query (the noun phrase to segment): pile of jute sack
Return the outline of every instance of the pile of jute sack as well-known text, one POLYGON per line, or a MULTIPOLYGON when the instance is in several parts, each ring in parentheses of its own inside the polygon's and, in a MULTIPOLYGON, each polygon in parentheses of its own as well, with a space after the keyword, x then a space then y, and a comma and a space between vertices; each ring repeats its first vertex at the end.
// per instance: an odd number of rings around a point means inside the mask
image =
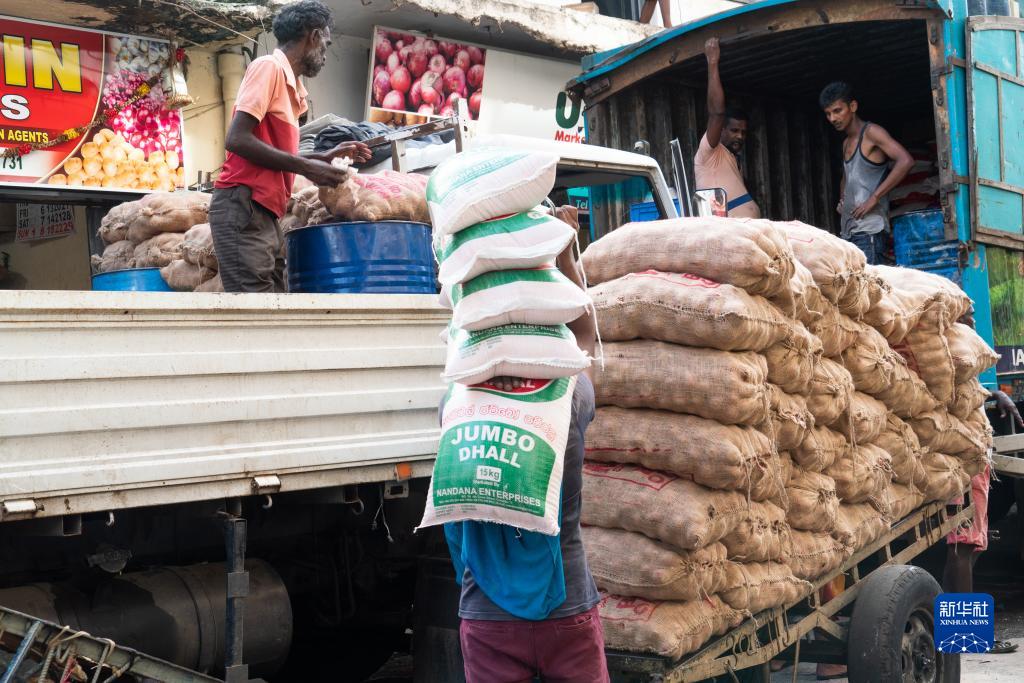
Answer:
POLYGON ((98 234, 106 246, 101 256, 93 256, 92 263, 95 272, 101 273, 130 268, 160 268, 161 275, 171 288, 177 291, 223 291, 208 219, 210 194, 195 192, 161 193, 148 194, 140 200, 123 203, 112 208, 101 221, 98 234))
POLYGON ((971 328, 957 322, 972 302, 949 280, 916 270, 867 266, 860 249, 821 230, 798 222, 695 218, 626 225, 591 245, 582 256, 605 348, 605 370, 594 372, 598 413, 586 436, 583 514, 585 549, 603 598, 601 609, 607 647, 679 658, 758 611, 794 603, 811 592, 812 582, 838 569, 855 551, 878 539, 893 523, 927 502, 953 500, 985 466, 992 435, 982 406, 987 394, 976 378, 998 358, 971 328))
POLYGON ((454 311, 446 333, 447 357, 443 378, 451 384, 441 418, 442 432, 422 526, 465 520, 494 522, 552 536, 559 533, 559 505, 562 475, 576 376, 590 365, 591 359, 581 350, 567 324, 584 315, 592 305, 586 292, 556 269, 556 259, 574 240, 576 230, 540 206, 553 188, 558 158, 549 154, 486 147, 461 153, 438 165, 426 186, 441 286, 441 302, 454 311), (496 377, 523 378, 522 386, 512 390, 489 381, 496 377))
POLYGON ((333 187, 319 187, 302 177, 297 177, 291 198, 281 221, 282 232, 286 234, 294 229, 338 221, 371 221, 396 220, 429 223, 430 219, 425 196, 427 176, 414 173, 404 173, 387 170, 372 174, 358 173, 352 170, 341 183, 333 187))

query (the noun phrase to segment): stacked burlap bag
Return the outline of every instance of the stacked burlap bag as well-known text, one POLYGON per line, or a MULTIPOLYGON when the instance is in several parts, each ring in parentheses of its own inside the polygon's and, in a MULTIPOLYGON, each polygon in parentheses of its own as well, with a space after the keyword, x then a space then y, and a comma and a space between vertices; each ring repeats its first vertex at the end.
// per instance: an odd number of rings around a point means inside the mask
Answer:
POLYGON ((976 379, 996 358, 972 330, 956 323, 971 301, 951 282, 919 271, 868 267, 858 248, 810 225, 756 220, 688 219, 626 226, 590 246, 583 259, 605 344, 605 367, 595 375, 599 409, 587 435, 584 513, 588 557, 600 588, 607 592, 601 613, 610 647, 678 656, 694 650, 740 615, 784 603, 813 581, 839 569, 854 552, 878 540, 894 523, 928 501, 946 501, 960 494, 983 465, 991 435, 981 406, 987 394, 976 379), (623 611, 631 605, 646 617, 630 620, 623 611))
POLYGON ((864 321, 875 328, 904 362, 892 382, 893 400, 888 403, 898 418, 890 421, 890 441, 898 441, 892 432, 898 431, 916 463, 909 465, 894 456, 894 499, 907 493, 902 487, 915 488, 922 502, 943 502, 960 495, 968 486, 971 477, 983 472, 989 460, 993 434, 982 406, 989 395, 978 380, 978 376, 997 362, 998 356, 972 328, 957 321, 972 309, 972 302, 962 290, 946 278, 913 269, 878 266, 867 271, 888 285, 888 290, 865 314, 864 321))
POLYGON ((600 609, 608 647, 678 657, 694 650, 743 616, 797 601, 810 587, 788 565, 792 547, 786 487, 789 459, 778 446, 796 447, 813 424, 803 396, 811 381, 819 344, 795 316, 818 316, 820 294, 805 273, 799 276, 783 235, 768 224, 715 218, 674 220, 626 225, 591 245, 582 256, 604 344, 604 365, 594 373, 598 412, 586 435, 583 512, 587 558, 599 587, 608 594, 600 609), (625 619, 623 605, 639 604, 651 618, 625 619))
POLYGON ((210 195, 197 192, 174 192, 170 193, 152 193, 139 200, 124 203, 112 208, 102 220, 97 233, 107 246, 101 255, 93 256, 93 269, 98 273, 130 268, 161 268, 161 275, 171 288, 180 291, 222 291, 208 223, 210 195))

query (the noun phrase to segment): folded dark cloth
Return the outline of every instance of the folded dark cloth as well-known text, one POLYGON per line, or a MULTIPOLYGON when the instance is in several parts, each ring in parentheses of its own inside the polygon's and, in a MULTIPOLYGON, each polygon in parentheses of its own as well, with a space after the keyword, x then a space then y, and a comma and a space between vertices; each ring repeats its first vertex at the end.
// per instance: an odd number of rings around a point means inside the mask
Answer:
MULTIPOLYGON (((318 152, 328 151, 343 142, 354 141, 364 142, 370 139, 392 132, 395 130, 383 123, 362 122, 357 124, 335 124, 327 126, 316 135, 314 146, 314 150, 318 152)), ((443 144, 454 140, 454 131, 443 132, 405 141, 408 147, 424 147, 436 144, 443 144)), ((371 159, 367 162, 353 165, 360 169, 376 165, 390 158, 390 146, 382 146, 373 149, 371 159)))

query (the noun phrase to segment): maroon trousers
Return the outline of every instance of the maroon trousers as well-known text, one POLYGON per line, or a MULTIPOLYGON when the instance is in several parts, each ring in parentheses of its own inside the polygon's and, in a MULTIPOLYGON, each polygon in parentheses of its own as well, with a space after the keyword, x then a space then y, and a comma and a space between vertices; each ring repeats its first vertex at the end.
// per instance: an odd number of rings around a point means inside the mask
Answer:
POLYGON ((604 652, 604 639, 597 606, 588 611, 571 617, 534 622, 521 620, 513 621, 462 620, 460 626, 460 639, 467 683, 531 683, 538 675, 544 683, 608 683, 609 679, 604 652))

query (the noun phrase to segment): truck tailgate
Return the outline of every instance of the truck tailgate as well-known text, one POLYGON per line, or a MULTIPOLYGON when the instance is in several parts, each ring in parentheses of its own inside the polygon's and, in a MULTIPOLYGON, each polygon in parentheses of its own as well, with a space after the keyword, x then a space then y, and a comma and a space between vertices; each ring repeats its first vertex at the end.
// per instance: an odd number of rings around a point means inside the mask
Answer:
POLYGON ((444 388, 439 376, 445 357, 440 335, 449 315, 428 295, 259 295, 33 291, 5 293, 0 305, 0 519, 68 514, 237 496, 266 491, 289 491, 394 478, 394 463, 412 462, 414 475, 428 475, 437 440, 437 407, 444 388))

